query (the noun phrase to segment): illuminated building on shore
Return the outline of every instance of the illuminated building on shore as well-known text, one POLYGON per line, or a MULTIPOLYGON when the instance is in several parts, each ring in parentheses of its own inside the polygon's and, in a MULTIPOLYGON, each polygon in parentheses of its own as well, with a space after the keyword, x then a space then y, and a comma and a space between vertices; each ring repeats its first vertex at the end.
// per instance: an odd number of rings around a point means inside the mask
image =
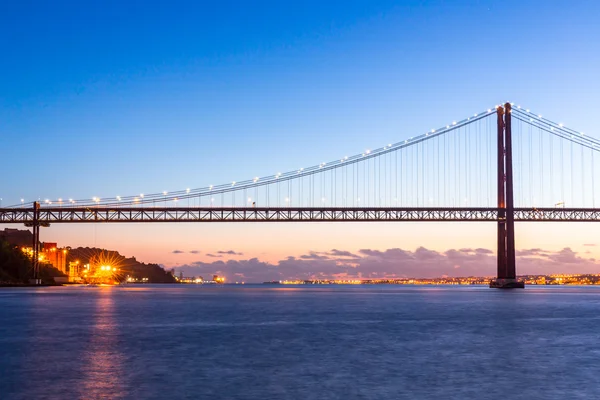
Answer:
POLYGON ((69 273, 67 272, 66 264, 67 248, 61 249, 57 247, 57 243, 53 243, 45 242, 40 253, 43 261, 50 264, 55 268, 65 274, 69 273))
POLYGON ((80 282, 81 280, 80 273, 81 275, 81 270, 83 266, 81 265, 79 260, 69 262, 68 273, 68 281, 71 282, 80 282))
MULTIPOLYGON (((68 252, 67 248, 58 248, 57 243, 46 242, 41 244, 39 255, 39 261, 43 264, 49 264, 64 274, 68 273, 66 266, 66 257, 68 252)), ((22 252, 31 258, 33 254, 33 235, 29 230, 9 229, 7 228, 0 232, 0 240, 3 240, 16 247, 20 248, 22 252)))

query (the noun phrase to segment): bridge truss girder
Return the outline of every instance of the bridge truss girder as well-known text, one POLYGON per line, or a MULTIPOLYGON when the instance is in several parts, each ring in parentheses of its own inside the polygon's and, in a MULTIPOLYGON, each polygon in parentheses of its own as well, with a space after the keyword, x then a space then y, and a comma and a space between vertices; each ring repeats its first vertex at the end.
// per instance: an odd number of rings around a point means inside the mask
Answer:
MULTIPOLYGON (((503 216, 500 208, 323 208, 215 208, 179 207, 165 208, 161 207, 99 208, 43 208, 39 209, 39 225, 46 226, 55 223, 120 223, 193 222, 398 222, 405 221, 424 222, 428 221, 451 222, 497 222, 502 220, 503 216)), ((600 222, 600 209, 564 208, 514 208, 514 220, 522 222, 600 222)), ((0 224, 9 224, 18 223, 32 226, 34 221, 34 213, 31 209, 7 208, 0 210, 0 224)))

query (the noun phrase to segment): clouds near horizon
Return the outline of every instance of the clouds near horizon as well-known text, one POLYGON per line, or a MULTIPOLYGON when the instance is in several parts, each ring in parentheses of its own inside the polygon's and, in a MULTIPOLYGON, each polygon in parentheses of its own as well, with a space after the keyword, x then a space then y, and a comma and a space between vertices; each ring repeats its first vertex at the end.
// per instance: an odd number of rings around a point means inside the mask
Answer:
POLYGON ((224 255, 232 255, 239 256, 243 255, 243 253, 234 251, 235 250, 227 250, 223 251, 217 251, 217 254, 224 255))
MULTIPOLYGON (((446 276, 493 276, 496 272, 496 255, 492 250, 481 248, 449 249, 442 252, 419 247, 414 251, 397 248, 393 248, 385 250, 361 249, 355 254, 349 251, 334 249, 328 252, 311 252, 298 256, 289 256, 272 263, 253 258, 238 260, 198 261, 176 268, 187 276, 219 274, 224 276, 230 281, 260 282, 265 281, 291 279, 370 279, 414 277, 423 278, 446 276)), ((519 274, 583 273, 596 273, 600 268, 600 264, 593 258, 587 258, 567 247, 557 251, 553 251, 536 248, 517 251, 517 265, 519 274)), ((206 255, 210 257, 221 257, 225 254, 236 255, 242 254, 233 251, 221 252, 206 255)))

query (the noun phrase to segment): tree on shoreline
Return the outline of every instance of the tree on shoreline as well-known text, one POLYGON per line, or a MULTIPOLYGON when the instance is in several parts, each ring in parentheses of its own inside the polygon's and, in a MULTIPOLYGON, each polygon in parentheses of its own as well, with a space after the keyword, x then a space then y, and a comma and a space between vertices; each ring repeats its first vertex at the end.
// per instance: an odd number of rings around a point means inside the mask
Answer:
MULTIPOLYGON (((15 284, 25 284, 29 282, 29 279, 33 277, 30 258, 21 251, 19 247, 11 244, 1 239, 0 244, 0 283, 15 284)), ((54 283, 53 277, 66 276, 49 264, 41 263, 39 271, 40 277, 44 283, 54 283)))

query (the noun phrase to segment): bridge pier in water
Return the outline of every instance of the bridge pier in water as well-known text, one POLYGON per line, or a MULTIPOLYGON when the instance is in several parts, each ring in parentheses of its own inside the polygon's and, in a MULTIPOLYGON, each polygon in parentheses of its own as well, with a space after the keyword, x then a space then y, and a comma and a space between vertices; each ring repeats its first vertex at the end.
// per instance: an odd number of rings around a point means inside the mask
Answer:
POLYGON ((512 159, 512 135, 511 112, 511 104, 507 103, 503 106, 497 107, 498 157, 498 200, 497 243, 498 247, 497 264, 497 278, 489 283, 491 288, 524 288, 524 283, 516 280, 516 262, 514 228, 514 205, 512 159))

